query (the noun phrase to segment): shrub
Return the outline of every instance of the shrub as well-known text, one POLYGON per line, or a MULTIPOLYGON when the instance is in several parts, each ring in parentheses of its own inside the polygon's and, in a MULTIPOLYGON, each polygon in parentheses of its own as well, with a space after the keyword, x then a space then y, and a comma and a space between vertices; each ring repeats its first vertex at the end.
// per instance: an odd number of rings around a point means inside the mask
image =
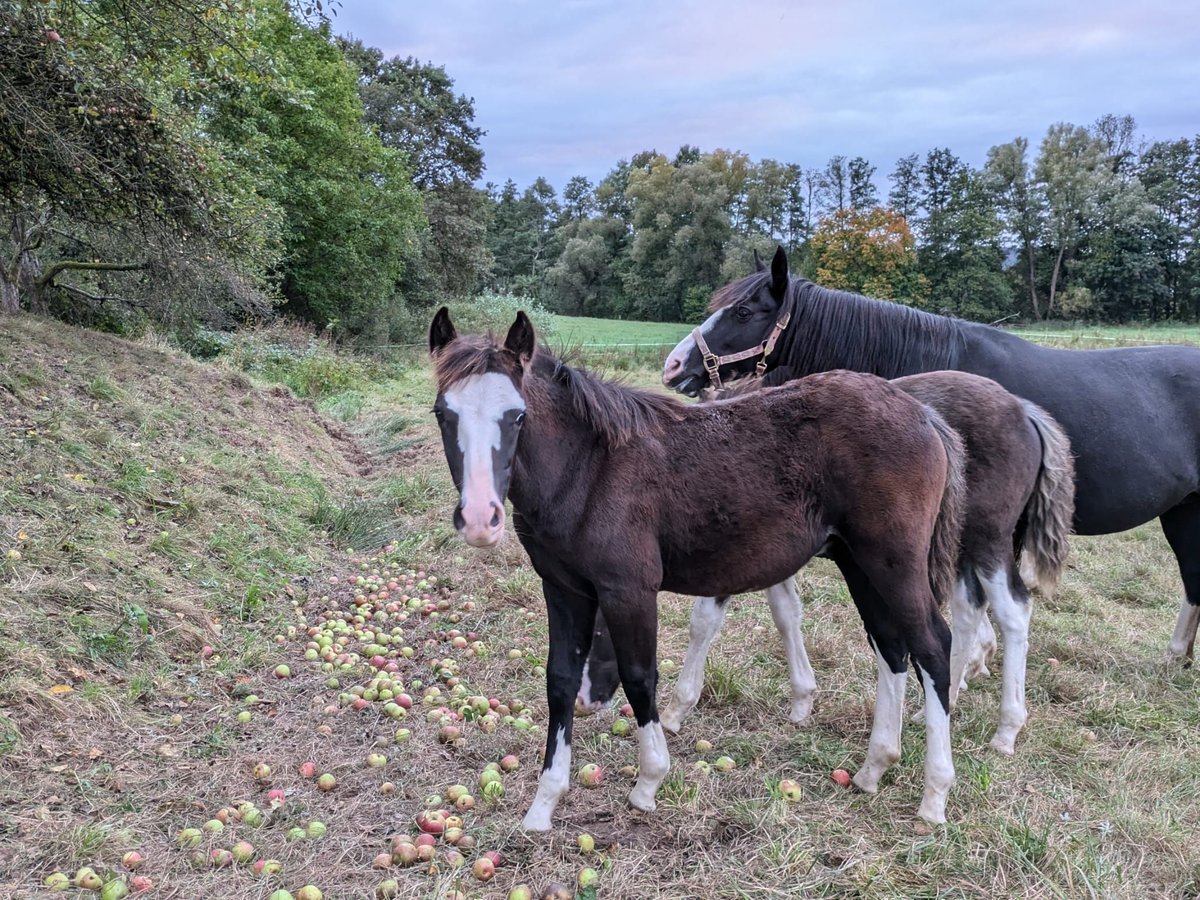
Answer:
POLYGON ((487 293, 474 298, 451 301, 448 305, 452 319, 459 334, 491 332, 504 335, 515 319, 518 311, 523 311, 529 316, 540 339, 544 340, 552 334, 554 329, 552 314, 533 299, 504 294, 487 293))

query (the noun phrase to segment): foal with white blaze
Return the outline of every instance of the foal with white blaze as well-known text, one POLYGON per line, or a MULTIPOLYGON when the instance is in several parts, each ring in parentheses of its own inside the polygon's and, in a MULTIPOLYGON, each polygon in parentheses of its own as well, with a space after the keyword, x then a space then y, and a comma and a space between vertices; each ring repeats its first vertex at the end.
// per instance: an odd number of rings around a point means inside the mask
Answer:
POLYGON ((458 337, 444 308, 430 326, 438 389, 435 408, 451 473, 461 496, 453 520, 465 539, 477 546, 493 546, 504 534, 503 502, 510 495, 515 531, 542 580, 549 624, 547 745, 538 791, 523 826, 548 831, 556 804, 568 787, 573 710, 599 609, 612 632, 619 676, 638 723, 640 776, 628 799, 635 808, 650 811, 670 762, 656 704, 657 593, 662 590, 695 595, 740 593, 777 584, 828 544, 859 576, 850 586, 879 665, 879 692, 867 759, 856 780, 869 791, 898 757, 903 686, 910 658, 920 675, 927 700, 925 790, 918 815, 942 823, 953 772, 949 741, 949 632, 938 605, 952 593, 963 501, 964 453, 957 437, 932 410, 880 379, 853 373, 830 373, 744 398, 699 406, 606 382, 536 347, 531 323, 520 313, 503 343, 487 336, 458 337))

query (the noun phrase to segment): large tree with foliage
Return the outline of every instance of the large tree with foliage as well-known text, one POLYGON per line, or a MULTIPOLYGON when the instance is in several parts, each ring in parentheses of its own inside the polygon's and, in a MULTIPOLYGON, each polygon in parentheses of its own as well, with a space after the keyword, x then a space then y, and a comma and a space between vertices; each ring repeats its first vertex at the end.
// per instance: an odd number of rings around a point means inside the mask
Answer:
POLYGON ((204 130, 198 114, 202 97, 237 79, 271 80, 271 65, 253 37, 253 12, 241 6, 215 8, 187 0, 167 4, 126 0, 119 15, 100 15, 84 0, 59 0, 44 4, 0 3, 0 309, 11 312, 24 303, 39 312, 74 310, 77 318, 139 310, 161 319, 179 316, 183 281, 191 281, 189 299, 215 308, 223 297, 244 300, 260 297, 261 273, 278 255, 278 210, 258 196, 253 174, 228 163, 222 144, 204 130), (166 295, 156 289, 169 280, 178 291, 166 295))
POLYGON ((870 296, 895 300, 911 305, 924 305, 928 296, 928 284, 918 270, 915 240, 904 218, 893 210, 878 207, 868 210, 839 210, 822 220, 811 239, 811 251, 818 283, 832 288, 857 292, 870 296))
POLYGON ((629 269, 624 273, 626 314, 638 318, 667 321, 682 321, 689 299, 694 307, 717 285, 723 256, 723 247, 731 232, 726 206, 728 193, 728 160, 704 158, 678 168, 659 155, 645 167, 630 172, 626 194, 632 201, 634 235, 629 254, 629 269))
POLYGON ((387 148, 365 127, 356 74, 326 26, 310 27, 296 20, 281 3, 270 3, 256 16, 255 39, 270 50, 285 89, 251 82, 238 83, 216 107, 211 127, 235 149, 231 151, 244 168, 262 173, 260 190, 285 210, 285 255, 280 284, 290 312, 321 326, 355 333, 386 328, 404 262, 422 223, 420 200, 400 152, 387 148))
POLYGON ((342 47, 359 74, 359 89, 366 121, 376 129, 384 145, 401 153, 410 168, 413 183, 421 192, 427 228, 413 244, 403 288, 408 300, 426 306, 447 295, 467 295, 481 288, 494 262, 486 244, 491 208, 486 192, 473 186, 483 175, 482 129, 474 124, 474 99, 455 91, 453 80, 442 67, 410 57, 384 58, 382 52, 357 40, 343 40, 342 47))

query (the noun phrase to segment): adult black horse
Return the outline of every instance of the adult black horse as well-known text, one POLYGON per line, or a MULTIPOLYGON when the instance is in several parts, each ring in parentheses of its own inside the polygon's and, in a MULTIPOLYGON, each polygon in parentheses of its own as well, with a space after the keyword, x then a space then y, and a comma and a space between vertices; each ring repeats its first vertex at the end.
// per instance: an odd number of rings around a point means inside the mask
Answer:
POLYGON ((779 247, 768 270, 756 256, 756 272, 715 292, 709 318, 676 346, 664 364, 664 384, 692 396, 720 378, 790 366, 798 376, 834 369, 851 369, 890 378, 951 368, 986 376, 1048 411, 1067 432, 1076 458, 1075 533, 1104 534, 1127 530, 1157 517, 1178 562, 1186 594, 1168 650, 1170 657, 1191 659, 1200 615, 1200 348, 1160 346, 1095 350, 1064 350, 1041 347, 995 327, 929 314, 897 304, 828 289, 789 275, 786 253, 779 247))

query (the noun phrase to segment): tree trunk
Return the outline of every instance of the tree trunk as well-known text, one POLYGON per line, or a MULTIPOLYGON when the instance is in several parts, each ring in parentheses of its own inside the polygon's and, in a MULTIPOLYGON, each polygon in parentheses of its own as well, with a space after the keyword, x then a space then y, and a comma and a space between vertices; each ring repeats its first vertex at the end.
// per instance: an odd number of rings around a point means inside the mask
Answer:
POLYGON ((1057 282, 1066 248, 1065 243, 1060 249, 1055 262, 1052 272, 1047 309, 1047 317, 1052 316, 1056 292, 1057 282))
POLYGON ((20 311, 20 295, 18 287, 15 281, 9 277, 9 273, 0 265, 0 314, 12 314, 20 311))
POLYGON ((42 271, 40 263, 31 251, 22 251, 17 260, 17 281, 27 298, 28 306, 31 312, 38 315, 49 315, 49 306, 44 285, 41 278, 42 271))
POLYGON ((1040 321, 1042 317, 1038 301, 1036 286, 1036 272, 1034 248, 1031 241, 1025 240, 1029 269, 1029 286, 1031 305, 1035 321, 1040 321))

